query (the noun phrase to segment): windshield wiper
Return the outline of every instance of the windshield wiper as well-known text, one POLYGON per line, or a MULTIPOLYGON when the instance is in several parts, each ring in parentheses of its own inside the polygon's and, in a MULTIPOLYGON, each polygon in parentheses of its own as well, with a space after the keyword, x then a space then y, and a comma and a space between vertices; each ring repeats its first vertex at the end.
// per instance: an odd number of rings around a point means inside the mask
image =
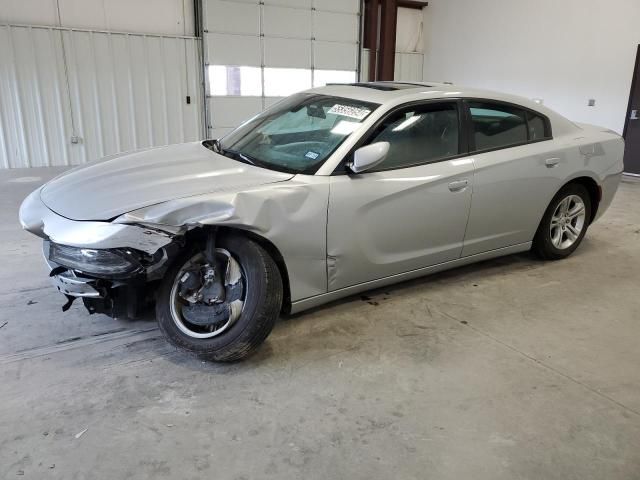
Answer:
POLYGON ((256 159, 248 155, 236 150, 228 149, 222 149, 221 147, 220 153, 226 156, 229 154, 233 156, 232 158, 236 159, 255 166, 257 163, 256 159))

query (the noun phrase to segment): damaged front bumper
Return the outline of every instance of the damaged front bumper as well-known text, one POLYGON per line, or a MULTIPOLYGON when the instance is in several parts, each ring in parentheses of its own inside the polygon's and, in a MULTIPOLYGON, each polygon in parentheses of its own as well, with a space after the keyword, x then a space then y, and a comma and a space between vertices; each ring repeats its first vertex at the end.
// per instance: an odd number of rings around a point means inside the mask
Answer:
POLYGON ((52 283, 62 294, 73 297, 94 298, 104 298, 105 295, 98 290, 95 284, 95 279, 77 276, 72 272, 65 272, 51 277, 52 283))
POLYGON ((40 198, 40 188, 26 198, 21 206, 19 214, 21 224, 24 229, 34 234, 57 244, 92 249, 132 248, 149 254, 153 254, 163 247, 172 242, 174 236, 179 232, 174 229, 165 231, 155 226, 137 225, 97 221, 79 221, 68 219, 57 214, 48 208, 40 198))
POLYGON ((63 312, 68 310, 77 298, 81 298, 91 314, 96 301, 103 305, 108 301, 109 295, 106 290, 98 288, 94 279, 78 276, 72 271, 66 271, 66 272, 50 276, 52 283, 57 289, 61 293, 67 298, 67 302, 61 307, 63 312))
POLYGON ((161 277, 167 264, 168 254, 181 232, 176 229, 169 231, 153 226, 116 223, 96 221, 77 221, 68 219, 57 214, 46 207, 40 198, 40 190, 35 190, 23 203, 20 209, 20 221, 24 229, 44 239, 43 250, 44 257, 51 270, 50 276, 54 286, 68 299, 62 310, 67 310, 75 298, 81 298, 90 313, 105 313, 115 316, 125 315, 134 317, 138 306, 144 297, 141 291, 147 282, 161 277), (51 244, 59 248, 54 249, 59 252, 81 250, 87 254, 117 251, 122 255, 128 255, 141 261, 138 267, 119 275, 104 275, 99 273, 99 268, 92 272, 90 267, 80 270, 68 264, 64 265, 53 260, 51 244))

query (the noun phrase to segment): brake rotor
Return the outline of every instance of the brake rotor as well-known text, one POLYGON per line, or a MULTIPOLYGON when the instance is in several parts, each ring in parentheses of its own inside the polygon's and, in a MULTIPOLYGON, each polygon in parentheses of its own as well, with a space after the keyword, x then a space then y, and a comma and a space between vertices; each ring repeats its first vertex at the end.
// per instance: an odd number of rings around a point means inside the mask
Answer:
POLYGON ((244 282, 242 282, 242 270, 239 264, 226 249, 216 249, 216 265, 212 266, 206 263, 197 265, 185 270, 179 281, 178 294, 187 304, 182 306, 181 313, 185 320, 190 324, 208 329, 212 332, 220 333, 230 327, 239 317, 243 308, 244 282), (220 272, 224 272, 224 278, 220 278, 220 272))

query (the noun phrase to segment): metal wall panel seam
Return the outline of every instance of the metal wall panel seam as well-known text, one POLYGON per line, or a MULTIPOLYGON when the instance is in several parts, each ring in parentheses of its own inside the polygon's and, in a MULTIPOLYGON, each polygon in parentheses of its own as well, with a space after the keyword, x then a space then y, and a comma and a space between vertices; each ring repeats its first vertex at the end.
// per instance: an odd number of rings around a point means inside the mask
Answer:
POLYGON ((261 34, 240 33, 236 33, 228 31, 211 30, 207 30, 207 32, 205 33, 211 34, 226 35, 242 37, 247 37, 260 38, 261 34))
MULTIPOLYGON (((311 4, 311 8, 314 8, 319 11, 324 12, 334 13, 346 15, 357 15, 357 12, 345 11, 343 10, 325 9, 321 7, 314 6, 313 1, 311 4)), ((269 3, 271 4, 266 5, 267 7, 282 8, 288 8, 296 10, 301 10, 308 11, 310 7, 304 6, 298 6, 286 4, 273 4, 269 3)), ((239 2, 232 0, 219 0, 228 3, 245 5, 254 3, 252 2, 239 2)))
POLYGON ((131 120, 132 136, 134 151, 139 148, 137 123, 136 119, 135 96, 133 84, 132 65, 132 57, 129 36, 126 37, 127 49, 127 60, 126 64, 127 68, 129 99, 129 111, 131 120))
POLYGON ((196 40, 200 37, 191 36, 163 34, 145 33, 121 31, 104 30, 72 27, 64 27, 52 25, 35 25, 15 23, 0 23, 0 27, 4 26, 25 28, 57 30, 71 32, 80 32, 105 34, 122 35, 126 36, 131 35, 153 37, 158 37, 175 38, 196 40))
MULTIPOLYGON (((84 126, 83 117, 84 119, 82 96, 80 90, 80 80, 77 73, 78 69, 77 53, 76 51, 74 35, 69 31, 63 33, 63 43, 65 38, 68 40, 71 52, 71 59, 68 55, 66 59, 70 62, 68 66, 71 66, 71 61, 74 67, 75 68, 69 70, 69 76, 68 78, 70 89, 74 94, 75 100, 77 105, 77 109, 73 109, 73 101, 71 104, 71 111, 77 113, 78 126, 84 126), (75 88, 71 88, 71 83, 73 79, 75 88)), ((82 148, 78 149, 80 150, 81 159, 80 163, 87 163, 86 144, 84 140, 85 133, 84 128, 80 131, 76 130, 74 134, 82 138, 82 148)), ((80 144, 76 144, 78 147, 80 144)))
POLYGON ((188 76, 187 53, 187 43, 185 40, 184 45, 184 49, 176 48, 175 50, 176 60, 175 64, 178 65, 182 63, 185 68, 186 75, 180 75, 178 76, 180 92, 180 114, 178 117, 178 121, 180 129, 180 142, 186 142, 184 120, 186 114, 187 106, 185 98, 189 95, 188 86, 188 76), (181 55, 181 51, 184 56, 183 58, 181 55))
POLYGON ((35 43, 35 37, 32 33, 32 29, 29 29, 30 45, 33 54, 32 56, 35 73, 34 78, 35 82, 37 113, 38 122, 40 126, 40 130, 44 138, 44 142, 40 142, 40 146, 44 155, 44 161, 45 165, 40 166, 45 166, 49 164, 51 158, 49 148, 49 139, 47 133, 47 129, 42 102, 43 95, 40 80, 41 75, 40 72, 40 63, 37 57, 37 49, 35 43))
MULTIPOLYGON (((13 74, 14 87, 13 91, 14 95, 14 104, 18 118, 19 128, 17 128, 17 133, 20 138, 22 158, 26 167, 31 167, 30 160, 30 154, 25 135, 25 125, 23 113, 23 108, 21 98, 21 91, 20 87, 21 83, 19 80, 17 66, 12 29, 11 27, 8 28, 9 48, 13 67, 11 70, 13 74)), ((20 145, 16 145, 17 148, 20 145)))
POLYGON ((0 112, 0 143, 2 148, 3 156, 3 168, 10 168, 9 161, 9 157, 5 132, 6 130, 4 123, 2 112, 0 112))
MULTIPOLYGON (((227 31, 211 30, 206 33, 218 35, 225 35, 241 37, 266 38, 293 40, 313 40, 314 36, 305 37, 297 36, 293 36, 274 34, 266 34, 260 35, 241 33, 235 33, 227 31)), ((331 39, 314 39, 317 41, 331 43, 336 43, 348 45, 358 45, 358 41, 333 40, 331 39)))
POLYGON ((2 27, 1 31, 3 39, 7 36, 7 41, 0 42, 0 59, 6 60, 7 68, 0 71, 0 100, 5 108, 0 109, 0 132, 2 136, 3 148, 4 153, 3 162, 6 168, 11 168, 11 156, 17 142, 16 136, 17 132, 15 114, 15 109, 11 107, 13 103, 12 96, 13 91, 12 84, 15 85, 15 81, 12 81, 10 72, 16 66, 8 59, 11 57, 8 27, 2 27))
MULTIPOLYGON (((67 123, 65 120, 65 103, 69 111, 69 115, 73 136, 75 127, 73 121, 73 113, 71 107, 70 92, 68 78, 66 68, 67 68, 64 55, 62 55, 62 59, 65 90, 62 90, 59 75, 59 69, 56 67, 55 84, 55 96, 58 113, 58 119, 61 130, 61 143, 63 151, 63 161, 66 166, 70 165, 70 161, 69 150, 67 140, 67 123), (62 95, 66 91, 66 102, 63 101, 62 95)), ((61 32, 51 29, 47 30, 52 41, 52 45, 59 46, 55 51, 56 57, 56 62, 59 60, 58 53, 62 54, 63 50, 63 41, 61 32)))
MULTIPOLYGON (((67 96, 67 106, 68 106, 71 124, 71 135, 74 137, 78 136, 73 107, 72 102, 71 89, 70 85, 69 70, 68 71, 69 65, 67 52, 64 40, 64 35, 63 31, 50 28, 49 31, 58 33, 57 37, 59 39, 62 56, 63 68, 65 84, 67 96)), ((68 149, 66 147, 66 137, 64 140, 66 155, 65 164, 70 166, 71 161, 68 149)))
POLYGON ((117 152, 122 152, 122 147, 120 130, 119 111, 117 94, 115 72, 116 68, 115 67, 116 64, 113 46, 113 42, 111 34, 107 34, 107 45, 109 52, 109 57, 111 65, 110 72, 110 80, 112 104, 114 115, 114 120, 113 124, 116 143, 117 152))
POLYGON ((168 119, 168 107, 167 102, 168 102, 166 85, 166 81, 168 73, 166 66, 166 62, 165 39, 161 37, 160 42, 160 47, 161 61, 163 66, 163 70, 160 76, 160 86, 162 98, 161 104, 163 112, 163 123, 165 139, 163 144, 166 145, 170 143, 170 137, 168 119))
POLYGON ((94 34, 90 31, 89 36, 90 39, 89 46, 91 54, 92 70, 90 76, 92 80, 93 100, 95 119, 97 126, 97 128, 98 158, 106 156, 105 147, 104 129, 102 124, 100 98, 100 93, 98 83, 98 75, 96 59, 95 42, 94 34))
MULTIPOLYGON (((204 104, 204 91, 198 88, 199 85, 204 86, 204 70, 196 70, 194 76, 195 88, 193 89, 194 95, 197 95, 197 101, 195 104, 200 107, 196 109, 192 109, 193 115, 195 122, 193 123, 197 126, 200 125, 200 134, 196 134, 195 139, 208 138, 208 133, 206 130, 206 123, 202 123, 205 117, 204 104)), ((193 58, 187 62, 192 65, 196 65, 199 58, 201 63, 204 56, 201 48, 203 43, 191 42, 193 46, 189 50, 193 57, 193 58)))
MULTIPOLYGON (((147 37, 143 35, 143 46, 145 71, 146 77, 146 93, 147 105, 150 106, 151 104, 151 84, 149 64, 149 55, 147 37)), ((153 126, 153 121, 150 107, 146 109, 148 125, 149 141, 149 145, 155 145, 154 137, 153 126)))
MULTIPOLYGON (((6 133, 8 129, 5 126, 5 122, 3 113, 5 110, 0 108, 0 141, 2 149, 3 155, 3 162, 4 168, 10 168, 9 159, 8 142, 6 137, 6 133)), ((3 88, 2 84, 4 83, 4 75, 0 75, 0 92, 1 92, 3 88)), ((2 98, 0 94, 0 102, 2 98)))

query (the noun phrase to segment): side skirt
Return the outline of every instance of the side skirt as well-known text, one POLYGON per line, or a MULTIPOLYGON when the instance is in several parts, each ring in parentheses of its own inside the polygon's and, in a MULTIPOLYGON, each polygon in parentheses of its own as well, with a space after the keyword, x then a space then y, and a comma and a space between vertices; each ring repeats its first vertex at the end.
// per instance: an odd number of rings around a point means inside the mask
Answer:
POLYGON ((404 281, 455 268, 490 259, 531 250, 532 242, 524 243, 469 256, 419 269, 347 287, 323 294, 296 301, 292 303, 290 313, 294 314, 310 308, 316 307, 329 302, 365 291, 386 286, 404 281))

